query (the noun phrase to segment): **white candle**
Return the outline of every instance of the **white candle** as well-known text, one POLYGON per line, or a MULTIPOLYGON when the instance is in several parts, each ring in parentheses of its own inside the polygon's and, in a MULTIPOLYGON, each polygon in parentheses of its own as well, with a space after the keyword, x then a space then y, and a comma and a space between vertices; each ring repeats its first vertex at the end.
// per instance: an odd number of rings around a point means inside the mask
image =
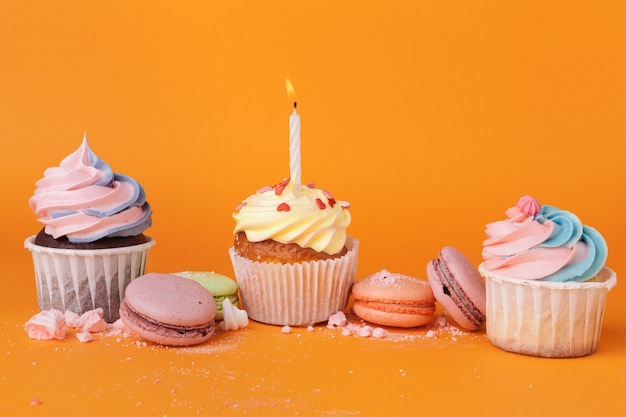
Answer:
POLYGON ((294 110, 290 117, 289 128, 290 126, 290 144, 289 148, 290 152, 290 177, 296 187, 301 187, 301 157, 300 118, 296 110, 297 105, 295 95, 295 91, 288 77, 286 79, 286 86, 288 97, 294 101, 294 110))
POLYGON ((300 117, 296 110, 296 102, 294 102, 294 110, 290 117, 289 128, 290 126, 290 144, 289 148, 290 152, 290 176, 296 187, 300 187, 301 183, 301 144, 300 129, 301 131, 300 117))

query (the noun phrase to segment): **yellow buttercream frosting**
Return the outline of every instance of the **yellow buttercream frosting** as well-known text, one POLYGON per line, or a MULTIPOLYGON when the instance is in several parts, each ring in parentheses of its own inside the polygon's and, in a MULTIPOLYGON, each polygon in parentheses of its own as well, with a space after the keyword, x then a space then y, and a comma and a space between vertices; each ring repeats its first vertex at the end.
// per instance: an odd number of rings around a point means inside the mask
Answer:
POLYGON ((237 207, 233 215, 236 222, 234 233, 245 232, 248 240, 252 242, 258 242, 270 239, 282 243, 295 243, 304 248, 311 248, 319 252, 325 252, 332 255, 341 251, 345 244, 346 238, 346 230, 351 221, 348 203, 335 200, 331 193, 325 190, 315 188, 311 185, 303 185, 299 186, 289 179, 285 179, 280 183, 272 187, 264 187, 244 200, 241 205, 237 207))

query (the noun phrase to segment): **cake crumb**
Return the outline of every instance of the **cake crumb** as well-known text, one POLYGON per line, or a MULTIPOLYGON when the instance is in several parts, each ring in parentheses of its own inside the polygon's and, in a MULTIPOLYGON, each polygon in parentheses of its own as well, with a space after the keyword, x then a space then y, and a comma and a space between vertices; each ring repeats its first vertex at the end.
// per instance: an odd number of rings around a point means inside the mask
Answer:
POLYGON ((281 333, 286 334, 290 334, 292 330, 292 328, 288 325, 281 327, 281 333))

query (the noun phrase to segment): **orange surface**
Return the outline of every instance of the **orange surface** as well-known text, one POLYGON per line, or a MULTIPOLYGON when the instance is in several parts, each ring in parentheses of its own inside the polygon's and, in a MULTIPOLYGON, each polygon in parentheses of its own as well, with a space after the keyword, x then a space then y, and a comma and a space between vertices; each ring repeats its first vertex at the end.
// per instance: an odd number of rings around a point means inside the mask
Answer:
POLYGON ((528 416, 533 415, 622 415, 626 376, 626 288, 619 279, 626 266, 624 142, 626 101, 626 6, 621 2, 480 1, 258 2, 30 2, 0 1, 0 115, 2 214, 0 317, 0 415, 262 415, 317 416, 438 415, 528 416), (478 265, 485 222, 496 220, 524 193, 573 212, 603 233, 610 247, 608 264, 618 273, 618 287, 609 293, 601 342, 595 354, 584 358, 562 360, 531 358, 493 348, 482 331, 468 336, 436 328, 436 338, 426 338, 427 328, 394 333, 393 341, 344 336, 322 325, 283 335, 278 327, 252 323, 246 330, 219 334, 205 345, 185 350, 143 345, 135 339, 104 337, 83 345, 71 334, 61 342, 30 341, 21 326, 37 310, 32 263, 22 241, 40 228, 26 203, 43 171, 77 148, 86 130, 93 150, 117 171, 136 177, 144 185, 155 215, 150 234, 158 241, 148 260, 148 271, 211 270, 233 275, 227 252, 232 240, 231 210, 253 190, 288 176, 288 118, 292 108, 285 91, 285 76, 293 82, 302 119, 303 182, 313 181, 352 204, 353 223, 349 232, 361 240, 358 278, 383 268, 425 278, 425 264, 445 244, 456 246, 478 265))

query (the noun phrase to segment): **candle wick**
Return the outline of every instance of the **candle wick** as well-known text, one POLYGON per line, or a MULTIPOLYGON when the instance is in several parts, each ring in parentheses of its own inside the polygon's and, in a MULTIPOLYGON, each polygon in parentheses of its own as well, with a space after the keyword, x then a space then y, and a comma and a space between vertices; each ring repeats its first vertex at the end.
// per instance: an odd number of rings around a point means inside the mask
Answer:
POLYGON ((298 102, 294 101, 294 109, 297 108, 297 103, 298 102))

